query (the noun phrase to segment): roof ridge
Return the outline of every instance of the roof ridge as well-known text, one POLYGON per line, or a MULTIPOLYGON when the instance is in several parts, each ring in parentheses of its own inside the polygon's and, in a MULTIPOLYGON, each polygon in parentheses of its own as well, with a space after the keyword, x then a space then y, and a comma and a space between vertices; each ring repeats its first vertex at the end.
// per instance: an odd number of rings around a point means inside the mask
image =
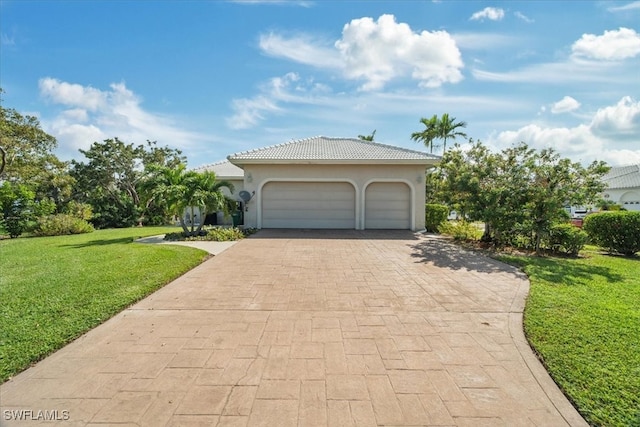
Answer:
POLYGON ((256 148, 235 153, 228 155, 227 159, 234 156, 245 155, 245 154, 254 153, 271 149, 288 145, 295 143, 301 142, 307 140, 309 140, 320 137, 308 137, 310 138, 299 139, 297 140, 292 138, 292 139, 288 141, 283 143, 273 144, 268 146, 256 148))
POLYGON ((371 145, 400 151, 408 153, 432 155, 431 153, 392 145, 375 141, 369 141, 358 138, 350 137, 332 137, 321 135, 297 139, 292 138, 292 139, 286 142, 277 144, 273 144, 269 146, 252 149, 231 154, 226 158, 228 159, 239 156, 255 153, 298 143, 309 142, 315 140, 328 140, 332 141, 349 140, 367 145, 371 145))

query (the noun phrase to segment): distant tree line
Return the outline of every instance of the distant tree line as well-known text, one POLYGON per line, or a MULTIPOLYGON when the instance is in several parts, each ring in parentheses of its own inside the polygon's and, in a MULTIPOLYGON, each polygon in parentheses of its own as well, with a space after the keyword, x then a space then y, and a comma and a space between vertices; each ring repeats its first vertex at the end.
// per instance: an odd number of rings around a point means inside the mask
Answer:
MULTIPOLYGON (((64 234, 89 231, 93 228, 108 228, 166 224, 176 217, 181 217, 186 206, 197 206, 204 213, 231 208, 221 192, 221 187, 231 185, 217 180, 212 172, 186 171, 186 159, 178 149, 160 146, 154 140, 138 145, 123 142, 118 137, 94 143, 86 150, 80 150, 85 160, 61 161, 53 152, 57 146, 56 139, 42 130, 36 117, 21 114, 14 109, 0 106, 0 152, 2 161, 0 175, 0 233, 16 237, 25 232, 40 234, 64 234)), ((186 232, 196 232, 184 226, 186 232)))

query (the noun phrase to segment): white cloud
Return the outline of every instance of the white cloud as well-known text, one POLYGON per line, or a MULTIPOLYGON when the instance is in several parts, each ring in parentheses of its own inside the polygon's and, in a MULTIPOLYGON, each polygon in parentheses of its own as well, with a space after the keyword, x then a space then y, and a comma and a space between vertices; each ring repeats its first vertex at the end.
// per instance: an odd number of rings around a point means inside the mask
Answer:
POLYGON ((491 7, 487 7, 482 10, 474 13, 470 18, 470 20, 481 20, 487 19, 495 21, 503 20, 505 14, 503 9, 491 7))
POLYGON ((569 96, 565 96, 564 98, 557 102, 553 104, 551 108, 551 112, 555 114, 565 113, 573 111, 579 108, 581 104, 575 99, 569 96))
POLYGON ((105 106, 107 102, 107 94, 95 88, 82 86, 78 84, 73 84, 61 81, 50 77, 40 79, 39 84, 40 94, 44 97, 55 103, 61 104, 73 107, 79 107, 94 111, 101 107, 105 106))
POLYGON ((322 46, 326 43, 313 39, 306 35, 293 36, 288 38, 274 33, 260 35, 259 42, 259 46, 262 51, 270 56, 281 57, 297 62, 321 68, 341 68, 341 61, 337 51, 333 47, 327 46, 322 46))
POLYGON ((463 79, 460 70, 463 66, 461 55, 453 38, 444 31, 414 33, 406 23, 397 23, 393 15, 381 15, 376 23, 370 18, 355 19, 343 27, 343 38, 335 43, 344 60, 346 76, 353 79, 363 78, 368 81, 361 88, 365 90, 382 88, 386 82, 410 71, 413 78, 420 81, 420 86, 437 87, 447 82, 456 83, 463 79))
POLYGON ((15 37, 9 35, 1 32, 0 37, 0 44, 4 46, 15 46, 16 44, 15 37))
POLYGON ((487 71, 475 68, 471 71, 476 80, 493 81, 506 83, 510 82, 545 83, 556 85, 581 83, 592 84, 598 83, 617 84, 633 84, 637 79, 637 73, 633 70, 624 69, 619 62, 601 61, 590 61, 573 56, 564 61, 534 64, 517 70, 502 72, 487 71))
POLYGON ((528 17, 522 13, 518 11, 517 11, 515 12, 514 13, 514 17, 515 16, 523 21, 527 23, 531 23, 535 22, 535 20, 531 18, 528 17))
POLYGON ((115 137, 127 142, 136 144, 143 143, 147 140, 156 140, 162 145, 168 145, 174 148, 184 149, 212 138, 179 128, 171 117, 147 112, 141 107, 142 101, 123 83, 110 84, 110 89, 105 91, 88 86, 64 82, 47 76, 39 81, 40 94, 52 103, 65 107, 52 117, 46 117, 41 120, 44 129, 57 138, 62 152, 69 157, 77 156, 77 149, 88 149, 93 142, 115 137))
POLYGON ((634 57, 640 54, 640 36, 635 30, 622 27, 617 30, 605 31, 603 35, 599 36, 592 34, 583 34, 581 38, 572 45, 572 49, 573 55, 588 58, 600 60, 620 60, 634 57))
POLYGON ((408 77, 418 81, 421 87, 438 87, 445 83, 457 83, 463 79, 461 70, 464 66, 459 49, 450 34, 445 31, 430 31, 415 32, 405 23, 397 23, 393 15, 381 15, 376 22, 368 17, 353 20, 344 26, 341 39, 337 40, 332 47, 327 44, 304 35, 289 38, 271 33, 260 38, 260 47, 266 54, 281 57, 312 66, 341 72, 345 78, 353 80, 365 80, 360 90, 375 90, 380 89, 393 79, 408 77))
POLYGON ((615 105, 602 108, 595 112, 588 123, 580 124, 574 127, 548 127, 538 124, 529 124, 515 131, 507 131, 501 132, 490 139, 491 144, 500 149, 507 147, 522 141, 537 149, 552 147, 565 156, 577 161, 588 163, 595 160, 603 160, 613 165, 640 163, 640 148, 637 142, 637 137, 640 133, 640 103, 629 97, 624 97, 615 105))
POLYGON ((617 6, 608 8, 607 10, 611 12, 625 11, 634 10, 640 10, 640 1, 634 1, 632 2, 622 6, 617 6))
POLYGON ((272 114, 282 112, 281 103, 302 104, 312 104, 318 102, 318 98, 330 91, 325 85, 315 83, 313 80, 302 81, 297 73, 288 73, 281 77, 275 77, 269 80, 259 88, 259 94, 251 98, 234 99, 231 104, 234 114, 226 119, 227 125, 232 129, 245 129, 253 127, 265 119, 267 114, 272 114))
POLYGON ((595 114, 591 124, 591 128, 594 134, 611 139, 629 139, 635 141, 636 144, 640 143, 640 101, 635 101, 632 97, 626 96, 621 99, 616 105, 607 107, 599 110, 595 114))

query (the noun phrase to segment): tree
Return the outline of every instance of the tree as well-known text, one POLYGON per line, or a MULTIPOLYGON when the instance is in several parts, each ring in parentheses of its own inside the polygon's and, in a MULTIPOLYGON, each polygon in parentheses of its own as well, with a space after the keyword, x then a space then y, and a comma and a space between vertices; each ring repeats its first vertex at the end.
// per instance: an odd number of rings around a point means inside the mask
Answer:
POLYGON ((415 141, 421 142, 430 149, 430 153, 433 153, 433 140, 438 137, 438 119, 437 115, 433 115, 430 119, 422 118, 421 117, 420 121, 425 127, 425 129, 421 131, 412 133, 410 138, 415 141))
POLYGON ((87 160, 86 162, 72 161, 72 175, 77 181, 74 200, 92 205, 94 213, 92 221, 97 228, 114 227, 124 227, 146 223, 157 223, 149 218, 159 214, 161 222, 166 215, 163 202, 159 200, 154 204, 149 202, 149 198, 140 194, 140 185, 152 166, 174 166, 181 163, 184 159, 180 151, 166 147, 158 147, 155 141, 147 141, 146 145, 127 144, 116 137, 99 142, 94 142, 88 150, 80 150, 87 160))
MULTIPOLYGON (((17 237, 25 231, 33 230, 37 216, 50 214, 59 209, 67 202, 74 182, 68 172, 68 164, 59 160, 52 152, 57 146, 56 139, 42 130, 36 117, 24 115, 13 109, 3 107, 0 103, 0 172, 2 187, 0 193, 0 204, 2 209, 0 221, 11 237, 17 237)), ((0 98, 3 92, 0 87, 0 98)))
POLYGON ((358 135, 358 138, 365 141, 374 141, 376 130, 374 129, 372 133, 369 135, 358 135))
POLYGON ((436 115, 433 115, 430 119, 422 118, 419 121, 426 127, 423 131, 411 133, 411 140, 423 142, 425 146, 430 148, 430 153, 433 153, 434 143, 432 142, 436 139, 443 139, 443 155, 446 150, 446 144, 448 139, 456 139, 456 137, 467 137, 466 133, 459 130, 459 128, 463 128, 467 126, 466 122, 456 122, 456 117, 449 117, 449 113, 444 113, 440 118, 436 115))
POLYGON ((220 210, 226 211, 228 206, 221 187, 226 187, 233 191, 233 185, 226 181, 218 181, 214 173, 210 171, 203 172, 189 171, 183 163, 174 167, 162 166, 153 167, 144 182, 143 187, 152 200, 165 200, 170 213, 178 217, 185 235, 199 235, 206 215, 220 210), (190 230, 185 223, 183 215, 186 210, 190 210, 190 218, 194 217, 196 207, 200 209, 201 220, 196 230, 192 220, 190 230))
POLYGON ((443 153, 446 152, 446 147, 447 139, 455 139, 459 136, 467 139, 467 134, 457 129, 461 128, 465 128, 467 124, 464 121, 460 122, 456 122, 456 117, 449 117, 449 113, 444 113, 438 121, 437 126, 437 138, 442 139, 443 141, 443 153))
MULTIPOLYGON (((2 176, 2 174, 4 171, 6 164, 6 152, 2 146, 0 144, 0 176, 2 176)), ((1 144, 1 140, 0 138, 0 142, 1 144)))
POLYGON ((522 143, 494 154, 480 142, 472 143, 472 147, 464 152, 459 145, 445 154, 439 168, 438 196, 471 220, 479 220, 485 222, 485 233, 482 239, 497 244, 527 245, 539 252, 543 238, 547 236, 553 224, 564 219, 563 205, 579 205, 593 203, 605 188, 601 178, 609 169, 603 162, 595 162, 586 167, 562 157, 552 149, 535 150, 522 143))

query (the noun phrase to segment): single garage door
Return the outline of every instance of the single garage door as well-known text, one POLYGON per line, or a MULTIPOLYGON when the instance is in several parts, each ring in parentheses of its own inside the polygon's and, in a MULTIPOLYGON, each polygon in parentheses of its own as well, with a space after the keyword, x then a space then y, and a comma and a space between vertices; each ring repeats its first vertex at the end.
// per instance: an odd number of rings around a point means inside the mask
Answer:
POLYGON ((269 182, 262 189, 262 228, 308 228, 317 229, 322 228, 345 229, 355 229, 355 191, 352 184, 344 182, 269 182))
POLYGON ((411 193, 408 185, 400 182, 376 182, 367 186, 365 193, 365 229, 411 229, 411 193))

